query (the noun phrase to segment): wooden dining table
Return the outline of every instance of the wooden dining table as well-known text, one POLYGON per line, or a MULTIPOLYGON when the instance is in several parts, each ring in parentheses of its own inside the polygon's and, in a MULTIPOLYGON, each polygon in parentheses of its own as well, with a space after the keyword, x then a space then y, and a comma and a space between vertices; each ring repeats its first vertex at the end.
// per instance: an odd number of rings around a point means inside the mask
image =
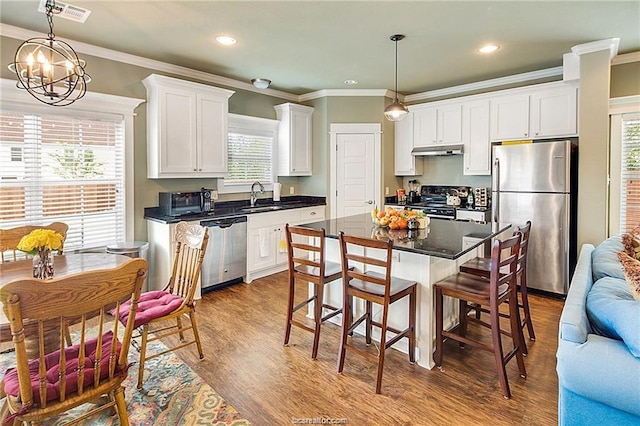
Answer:
MULTIPOLYGON (((105 253, 85 253, 81 254, 73 254, 54 256, 54 278, 57 278, 76 273, 115 268, 131 259, 124 255, 105 253)), ((32 277, 32 260, 28 259, 14 262, 9 262, 0 264, 0 287, 16 279, 32 277)), ((0 313, 0 343, 11 341, 12 337, 8 320, 3 309, 0 313)), ((44 281, 45 286, 48 281, 44 281)))

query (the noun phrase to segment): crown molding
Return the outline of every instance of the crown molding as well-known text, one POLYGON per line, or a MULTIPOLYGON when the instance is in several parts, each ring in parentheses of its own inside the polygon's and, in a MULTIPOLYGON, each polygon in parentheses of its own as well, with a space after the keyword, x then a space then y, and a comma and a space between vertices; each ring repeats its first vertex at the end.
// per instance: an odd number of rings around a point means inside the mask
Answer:
POLYGON ((405 102, 413 102, 451 96, 469 92, 496 88, 501 86, 527 82, 551 77, 562 76, 563 70, 563 66, 540 70, 492 79, 430 91, 405 96, 405 102))
MULTIPOLYGON (((312 92, 298 96, 299 102, 309 101, 315 99, 326 97, 339 97, 343 96, 354 97, 388 97, 393 98, 393 94, 394 92, 387 89, 323 89, 321 90, 312 92)), ((404 96, 398 93, 398 99, 403 100, 404 96)))
POLYGON ((640 51, 636 51, 638 52, 633 52, 625 54, 618 55, 612 59, 611 65, 618 65, 636 62, 640 62, 640 51))
MULTIPOLYGON (((63 40, 72 45, 77 52, 149 69, 199 80, 215 84, 258 93, 292 101, 298 101, 298 95, 273 89, 258 89, 250 83, 237 80, 164 62, 142 57, 73 40, 65 39, 63 40)), ((0 26, 0 36, 23 40, 34 37, 42 36, 43 33, 4 24, 0 26)))
POLYGON ((610 50, 610 58, 614 58, 617 54, 620 40, 620 38, 611 38, 609 39, 600 40, 577 45, 572 47, 572 53, 579 55, 591 53, 598 51, 605 50, 610 50))

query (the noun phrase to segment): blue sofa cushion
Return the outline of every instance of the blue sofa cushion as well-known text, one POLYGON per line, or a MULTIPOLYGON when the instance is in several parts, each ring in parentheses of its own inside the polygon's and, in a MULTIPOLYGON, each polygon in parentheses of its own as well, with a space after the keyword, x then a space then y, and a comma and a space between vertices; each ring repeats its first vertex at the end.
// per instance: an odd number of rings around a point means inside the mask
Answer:
POLYGON ((603 336, 623 341, 635 357, 640 357, 640 302, 633 299, 630 291, 624 279, 605 277, 595 282, 587 296, 586 308, 588 317, 595 332, 603 336))
POLYGON ((612 277, 621 279, 625 279, 624 273, 621 264, 618 259, 617 253, 624 250, 621 237, 619 236, 615 236, 607 239, 597 246, 592 254, 592 266, 593 280, 594 282, 604 277, 612 277))

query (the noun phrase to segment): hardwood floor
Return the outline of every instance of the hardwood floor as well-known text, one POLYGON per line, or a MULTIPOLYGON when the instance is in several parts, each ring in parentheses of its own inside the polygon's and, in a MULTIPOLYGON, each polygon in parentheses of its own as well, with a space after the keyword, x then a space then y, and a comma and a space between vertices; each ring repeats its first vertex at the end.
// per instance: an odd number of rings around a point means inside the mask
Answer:
MULTIPOLYGON (((303 418, 346 419, 347 425, 557 425, 557 377, 555 373, 558 323, 563 301, 532 295, 530 301, 537 341, 528 341, 529 354, 525 359, 528 376, 525 380, 519 377, 515 360, 508 365, 508 375, 513 397, 509 400, 504 399, 500 390, 493 358, 490 353, 472 348, 460 350, 455 342, 446 342, 442 370, 429 370, 409 364, 407 355, 391 349, 386 354, 381 396, 375 394, 375 364, 353 353, 348 353, 343 374, 336 374, 339 327, 329 323, 323 325, 317 361, 311 360, 312 334, 294 327, 288 348, 283 345, 287 290, 285 272, 244 284, 240 284, 205 294, 197 308, 199 327, 205 351, 205 360, 199 361, 194 346, 176 350, 177 354, 184 360, 229 403, 255 425, 286 425, 303 418)), ((488 335, 487 330, 470 323, 470 335, 488 335)), ((298 300, 302 300, 306 293, 301 288, 298 300)))

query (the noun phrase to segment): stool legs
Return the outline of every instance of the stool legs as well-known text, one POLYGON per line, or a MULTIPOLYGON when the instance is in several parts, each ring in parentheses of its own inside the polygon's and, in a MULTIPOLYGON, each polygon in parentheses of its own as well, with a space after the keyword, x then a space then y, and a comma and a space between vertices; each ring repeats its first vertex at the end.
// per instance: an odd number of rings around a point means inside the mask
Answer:
POLYGON ((314 318, 315 322, 314 337, 312 352, 312 359, 316 360, 317 356, 320 334, 320 329, 322 322, 323 296, 324 290, 323 286, 314 285, 314 318))
POLYGON ((288 345, 290 337, 292 323, 291 323, 293 315, 294 298, 295 290, 295 279, 290 273, 289 278, 289 289, 287 311, 287 316, 285 329, 284 344, 285 346, 288 345))

